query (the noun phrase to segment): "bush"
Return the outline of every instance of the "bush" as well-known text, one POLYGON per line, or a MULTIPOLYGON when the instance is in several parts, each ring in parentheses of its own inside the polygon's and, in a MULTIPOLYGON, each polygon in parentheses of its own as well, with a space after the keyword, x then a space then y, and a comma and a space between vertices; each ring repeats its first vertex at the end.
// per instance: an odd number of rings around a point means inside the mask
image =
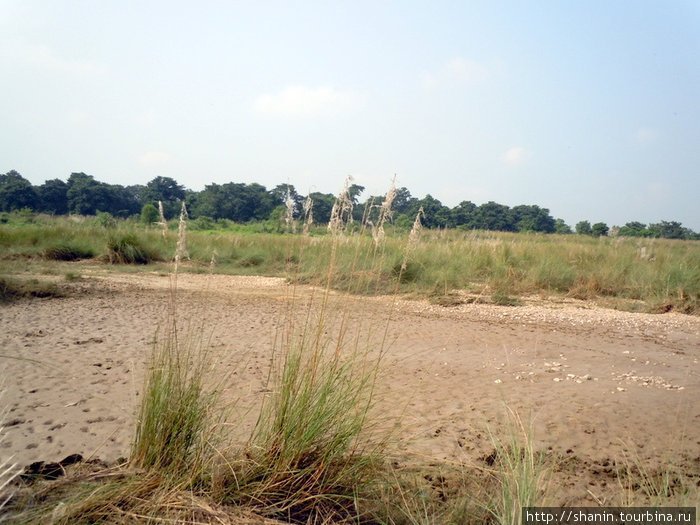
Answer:
POLYGON ((97 223, 101 226, 105 228, 114 228, 117 224, 116 220, 112 214, 108 212, 102 212, 98 211, 96 217, 97 223))
POLYGON ((193 230, 213 230, 217 228, 217 223, 211 218, 207 216, 200 216, 194 220, 189 222, 188 227, 193 230))
POLYGON ((110 264, 147 264, 161 259, 159 255, 155 250, 144 247, 136 236, 131 234, 127 234, 120 237, 113 236, 108 239, 106 256, 110 264))
POLYGON ((73 261, 93 257, 94 254, 91 250, 87 249, 67 243, 62 243, 48 247, 44 250, 43 255, 45 259, 61 261, 73 261))
POLYGON ((399 260, 392 268, 392 275, 402 283, 408 283, 415 282, 419 279, 422 270, 420 265, 417 263, 409 261, 405 262, 399 260))
POLYGON ((142 222, 149 225, 154 223, 159 220, 159 214, 157 208, 152 204, 145 204, 142 208, 140 217, 142 222))

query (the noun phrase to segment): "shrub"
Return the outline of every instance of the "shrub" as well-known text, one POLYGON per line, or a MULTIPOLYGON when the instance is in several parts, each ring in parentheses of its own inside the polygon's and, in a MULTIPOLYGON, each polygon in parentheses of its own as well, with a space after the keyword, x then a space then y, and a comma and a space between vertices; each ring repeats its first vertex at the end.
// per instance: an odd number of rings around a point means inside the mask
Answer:
POLYGON ((129 234, 120 236, 110 236, 107 242, 107 249, 106 256, 110 264, 147 264, 161 259, 159 255, 155 250, 145 247, 135 235, 129 234))
POLYGON ((73 261, 93 257, 94 253, 90 250, 68 243, 61 243, 46 248, 42 254, 45 259, 61 261, 73 261))
POLYGON ((207 216, 200 216, 194 220, 189 223, 189 229, 196 230, 213 230, 217 228, 217 223, 211 218, 207 216))
POLYGON ((418 263, 409 261, 405 262, 399 260, 392 268, 392 275, 402 283, 409 283, 416 282, 419 278, 421 274, 421 267, 418 263))
POLYGON ((141 221, 146 224, 152 224, 158 221, 159 217, 158 209, 152 204, 146 204, 142 207, 141 214, 141 221))

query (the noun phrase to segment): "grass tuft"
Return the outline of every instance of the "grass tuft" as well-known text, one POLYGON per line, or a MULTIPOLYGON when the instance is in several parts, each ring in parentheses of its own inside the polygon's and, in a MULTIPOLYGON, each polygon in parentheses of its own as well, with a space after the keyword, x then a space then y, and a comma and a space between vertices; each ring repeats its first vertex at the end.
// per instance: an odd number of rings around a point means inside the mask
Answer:
POLYGON ((0 277, 0 303, 9 302, 20 299, 36 297, 36 298, 59 297, 64 297, 63 293, 55 283, 45 282, 35 279, 23 280, 0 277))
POLYGON ((201 340, 196 337, 183 337, 172 322, 163 338, 154 343, 151 358, 151 363, 137 421, 136 434, 131 455, 131 463, 133 467, 174 473, 192 470, 201 463, 215 399, 214 393, 206 391, 204 382, 208 371, 207 351, 201 340))
POLYGON ((110 236, 107 242, 107 247, 106 256, 110 264, 146 264, 160 260, 162 259, 155 250, 144 246, 137 236, 133 234, 124 234, 119 236, 110 236))
POLYGON ((93 257, 94 253, 90 249, 86 249, 76 245, 64 242, 50 246, 44 249, 43 255, 45 259, 60 261, 74 261, 93 257))
POLYGON ((502 440, 492 435, 492 442, 495 448, 494 467, 494 474, 500 486, 500 493, 489 506, 493 516, 499 525, 518 525, 521 521, 521 508, 529 506, 545 506, 547 496, 549 496, 548 486, 552 470, 547 463, 545 455, 536 451, 534 444, 534 430, 532 426, 526 427, 519 415, 508 408, 507 421, 508 425, 506 438, 502 440))

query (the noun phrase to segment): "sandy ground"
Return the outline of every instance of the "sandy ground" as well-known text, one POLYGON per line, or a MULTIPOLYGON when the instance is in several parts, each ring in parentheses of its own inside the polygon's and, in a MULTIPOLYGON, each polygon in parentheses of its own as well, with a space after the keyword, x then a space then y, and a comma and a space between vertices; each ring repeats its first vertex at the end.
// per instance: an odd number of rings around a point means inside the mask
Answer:
MULTIPOLYGON (((334 294, 330 307, 329 338, 338 330, 332 320, 345 319, 353 341, 386 349, 378 391, 380 413, 386 417, 402 416, 395 449, 402 461, 450 462, 480 465, 493 449, 489 434, 501 435, 507 407, 533 426, 537 447, 561 459, 561 504, 605 502, 611 493, 611 465, 635 457, 652 469, 674 463, 700 483, 700 318, 678 314, 649 315, 600 309, 582 302, 536 304, 514 307, 468 304, 451 307, 381 297, 343 299, 334 294)), ((38 460, 57 461, 74 452, 111 461, 128 454, 148 354, 158 326, 166 317, 170 285, 169 276, 150 273, 126 274, 94 270, 75 283, 76 295, 60 299, 38 299, 0 306, 0 374, 4 379, 5 437, 0 445, 0 460, 12 455, 22 466, 38 460)), ((304 313, 311 298, 320 298, 320 292, 309 287, 292 288, 281 279, 180 274, 178 284, 178 318, 203 322, 217 358, 217 369, 228 376, 226 398, 239 400, 240 424, 234 431, 243 434, 250 428, 250 409, 262 399, 272 351, 293 312, 304 313)))

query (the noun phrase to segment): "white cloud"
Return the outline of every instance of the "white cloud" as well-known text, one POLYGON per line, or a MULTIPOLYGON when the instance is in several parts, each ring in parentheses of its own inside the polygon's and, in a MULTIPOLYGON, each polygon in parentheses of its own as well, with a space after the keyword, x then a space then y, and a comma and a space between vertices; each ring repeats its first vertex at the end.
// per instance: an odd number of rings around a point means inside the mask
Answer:
POLYGON ((354 109, 362 105, 363 97, 356 93, 349 91, 340 91, 330 87, 322 87, 312 88, 301 86, 291 86, 275 94, 264 94, 257 98, 254 107, 257 112, 268 115, 288 117, 324 117, 337 115, 354 109))
POLYGON ((170 155, 164 152, 158 151, 152 151, 141 154, 138 159, 139 163, 145 166, 157 166, 165 164, 170 160, 170 155))
POLYGON ((439 85, 455 83, 462 84, 473 84, 482 82, 486 80, 490 77, 490 72, 488 68, 482 64, 476 61, 459 57, 452 59, 440 68, 437 72, 423 74, 423 80, 424 86, 428 88, 432 88, 439 85))
POLYGON ((531 152, 523 147, 511 147, 503 156, 503 160, 506 164, 513 165, 520 165, 524 163, 532 156, 531 152))

